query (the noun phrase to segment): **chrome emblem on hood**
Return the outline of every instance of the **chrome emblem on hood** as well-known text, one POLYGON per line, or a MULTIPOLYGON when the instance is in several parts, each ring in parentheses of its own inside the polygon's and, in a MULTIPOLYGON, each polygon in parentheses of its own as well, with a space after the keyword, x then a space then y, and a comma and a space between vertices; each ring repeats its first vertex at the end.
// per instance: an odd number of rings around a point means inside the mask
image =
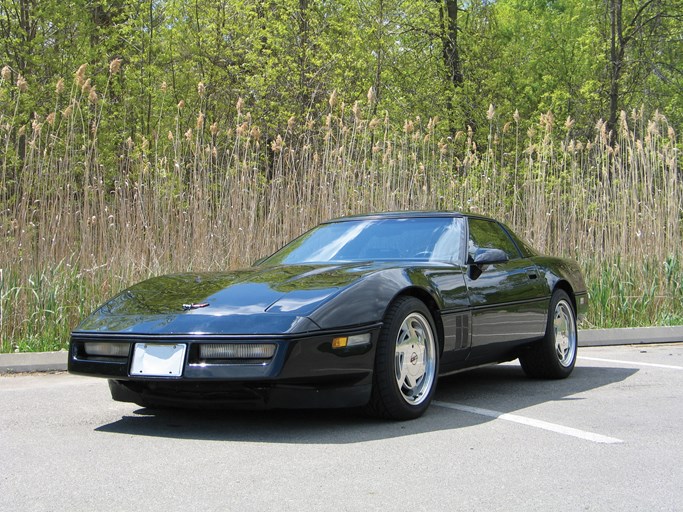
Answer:
POLYGON ((209 303, 194 303, 190 304, 183 304, 182 306, 183 310, 189 310, 203 308, 209 306, 209 303))

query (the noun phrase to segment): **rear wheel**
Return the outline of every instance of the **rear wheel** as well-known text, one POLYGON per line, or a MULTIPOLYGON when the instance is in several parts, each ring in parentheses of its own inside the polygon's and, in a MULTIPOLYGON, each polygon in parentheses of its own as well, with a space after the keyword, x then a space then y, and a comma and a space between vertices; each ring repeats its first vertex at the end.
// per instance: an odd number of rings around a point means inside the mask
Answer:
POLYGON ((428 308, 418 299, 411 297, 400 297, 389 307, 378 341, 371 398, 366 408, 371 415, 392 419, 403 420, 416 418, 423 414, 429 405, 435 389, 438 369, 438 345, 436 341, 434 323, 428 308))
POLYGON ((556 290, 552 296, 549 309, 545 335, 542 340, 528 348, 519 358, 523 370, 529 377, 552 379, 559 379, 569 377, 575 365, 578 341, 575 312, 570 297, 562 290, 556 290))

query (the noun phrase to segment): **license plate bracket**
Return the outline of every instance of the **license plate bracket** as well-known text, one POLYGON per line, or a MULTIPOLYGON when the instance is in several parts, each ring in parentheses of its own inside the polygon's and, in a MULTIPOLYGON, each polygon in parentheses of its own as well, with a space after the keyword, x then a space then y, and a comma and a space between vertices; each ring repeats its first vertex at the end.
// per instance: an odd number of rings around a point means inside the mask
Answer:
POLYGON ((135 343, 130 373, 131 376, 147 376, 170 377, 178 377, 182 375, 185 358, 186 344, 179 343, 171 344, 147 343, 135 343))

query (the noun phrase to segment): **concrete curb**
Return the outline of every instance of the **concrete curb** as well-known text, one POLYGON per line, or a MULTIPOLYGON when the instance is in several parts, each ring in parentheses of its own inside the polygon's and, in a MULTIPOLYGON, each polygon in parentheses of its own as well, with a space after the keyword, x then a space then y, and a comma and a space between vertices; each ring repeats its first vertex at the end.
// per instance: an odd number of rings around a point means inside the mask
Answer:
POLYGON ((671 326, 665 327, 624 328, 610 329, 579 330, 579 346, 591 347, 592 346, 606 346, 640 344, 653 344, 679 342, 683 342, 683 326, 671 326))
POLYGON ((0 373, 21 373, 38 372, 61 371, 66 371, 67 367, 67 351, 58 351, 56 352, 10 353, 6 354, 0 354, 0 373))
MULTIPOLYGON (((683 342, 683 326, 674 326, 672 327, 655 327, 583 330, 579 330, 579 347, 609 346, 638 344, 653 344, 683 342)), ((27 373, 34 372, 67 371, 67 352, 62 350, 57 352, 20 353, 0 354, 0 373, 27 373)))

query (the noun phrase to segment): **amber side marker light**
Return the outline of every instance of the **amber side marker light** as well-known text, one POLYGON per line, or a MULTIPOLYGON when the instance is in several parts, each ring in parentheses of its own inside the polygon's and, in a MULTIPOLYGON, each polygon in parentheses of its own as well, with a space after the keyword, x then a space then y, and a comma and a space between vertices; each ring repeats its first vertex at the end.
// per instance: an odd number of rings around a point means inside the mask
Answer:
POLYGON ((365 345, 370 343, 371 337, 370 333, 367 333, 358 335, 338 337, 333 338, 332 343, 332 349, 337 349, 365 345))

